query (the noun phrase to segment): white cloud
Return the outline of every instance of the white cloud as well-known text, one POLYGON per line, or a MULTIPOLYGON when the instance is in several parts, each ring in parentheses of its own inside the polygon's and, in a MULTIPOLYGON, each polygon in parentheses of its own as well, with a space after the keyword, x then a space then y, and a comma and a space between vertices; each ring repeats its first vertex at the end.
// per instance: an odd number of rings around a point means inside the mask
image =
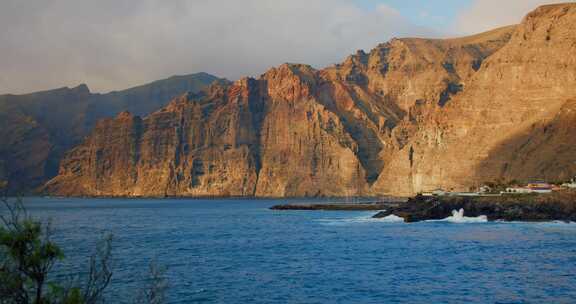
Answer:
POLYGON ((0 93, 19 93, 62 86, 71 86, 85 81, 95 92, 119 89, 171 75, 204 71, 233 79, 246 75, 256 76, 272 66, 287 62, 309 63, 319 67, 340 61, 347 55, 358 49, 368 49, 395 36, 413 36, 432 35, 431 31, 414 25, 392 8, 381 5, 371 11, 359 8, 350 0, 297 0, 285 1, 263 0, 137 0, 45 0, 41 1, 23 0, 1 0, 0 5, 0 69, 4 78, 0 83, 0 93))
POLYGON ((458 16, 455 25, 455 32, 462 34, 474 34, 493 29, 498 27, 520 23, 523 17, 539 6, 545 4, 558 3, 558 0, 474 0, 470 7, 458 16))

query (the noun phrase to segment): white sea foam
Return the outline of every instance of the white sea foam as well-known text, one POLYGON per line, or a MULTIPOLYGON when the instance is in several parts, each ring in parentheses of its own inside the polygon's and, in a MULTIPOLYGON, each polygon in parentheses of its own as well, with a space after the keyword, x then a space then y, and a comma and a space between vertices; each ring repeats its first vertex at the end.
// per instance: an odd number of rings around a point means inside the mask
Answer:
POLYGON ((372 213, 366 214, 362 216, 346 218, 331 218, 319 219, 315 221, 320 222, 325 225, 338 225, 336 226, 343 225, 355 224, 376 223, 399 223, 405 221, 400 217, 396 217, 398 216, 393 215, 383 218, 372 218, 373 214, 372 213))
POLYGON ((570 221, 561 221, 557 220, 551 221, 512 221, 498 220, 494 222, 501 224, 518 225, 522 225, 543 226, 548 226, 552 227, 557 226, 571 226, 575 228, 576 228, 576 222, 570 221))
POLYGON ((382 221, 390 223, 395 223, 404 222, 404 219, 401 217, 397 216, 393 214, 386 217, 380 219, 380 221, 382 221))
POLYGON ((455 223, 483 223, 488 222, 487 216, 483 215, 476 217, 468 217, 464 216, 464 209, 459 209, 461 210, 453 210, 452 212, 452 216, 446 218, 441 220, 434 220, 432 221, 437 221, 455 223))

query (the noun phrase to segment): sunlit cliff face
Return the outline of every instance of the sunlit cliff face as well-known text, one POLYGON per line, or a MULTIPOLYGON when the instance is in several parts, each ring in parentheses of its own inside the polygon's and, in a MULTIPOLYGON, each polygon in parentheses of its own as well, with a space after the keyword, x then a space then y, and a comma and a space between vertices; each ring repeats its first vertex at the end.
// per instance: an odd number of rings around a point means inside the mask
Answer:
POLYGON ((558 178, 568 177, 575 168, 570 158, 574 151, 571 134, 574 118, 572 110, 576 93, 574 85, 576 4, 543 6, 528 15, 521 24, 465 38, 441 40, 411 39, 395 39, 379 46, 369 53, 359 52, 338 65, 320 71, 306 65, 286 64, 271 69, 257 79, 246 78, 233 84, 216 86, 207 95, 182 97, 166 108, 142 119, 128 115, 102 122, 85 143, 74 149, 62 163, 60 175, 47 185, 48 192, 67 194, 126 195, 195 195, 322 196, 409 194, 439 187, 458 190, 468 190, 484 182, 502 179, 537 177, 558 178))

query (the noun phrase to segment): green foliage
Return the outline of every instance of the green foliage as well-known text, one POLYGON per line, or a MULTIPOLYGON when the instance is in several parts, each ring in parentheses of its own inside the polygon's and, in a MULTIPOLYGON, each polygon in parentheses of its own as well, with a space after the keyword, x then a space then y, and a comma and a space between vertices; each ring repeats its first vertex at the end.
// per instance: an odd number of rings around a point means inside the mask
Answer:
MULTIPOLYGON (((88 273, 86 277, 66 286, 59 282, 51 281, 49 276, 54 265, 65 257, 58 245, 51 240, 52 232, 49 224, 45 224, 28 215, 21 200, 10 201, 6 198, 0 199, 6 210, 0 214, 0 304, 93 304, 102 303, 105 290, 108 286, 112 277, 112 271, 110 267, 112 236, 108 235, 103 238, 96 248, 95 253, 90 257, 88 273)), ((145 285, 135 298, 136 303, 160 304, 165 302, 165 294, 167 287, 164 274, 166 270, 154 262, 150 264, 149 275, 145 285)))
POLYGON ((110 281, 112 274, 109 267, 109 262, 111 254, 111 237, 105 238, 95 254, 90 258, 90 268, 88 277, 82 288, 76 286, 66 287, 48 280, 54 264, 65 257, 58 245, 51 240, 52 231, 49 224, 44 224, 30 217, 24 208, 21 199, 11 202, 6 199, 2 199, 8 215, 1 216, 0 237, 0 304, 26 304, 30 303, 39 304, 93 304, 101 302, 103 293, 110 281))
POLYGON ((48 273, 56 261, 64 256, 61 251, 49 238, 49 225, 45 231, 40 223, 34 221, 25 214, 20 204, 12 206, 6 204, 10 215, 1 217, 3 225, 0 229, 0 249, 3 259, 0 277, 0 284, 8 288, 2 288, 2 298, 12 298, 16 299, 15 303, 25 303, 33 299, 33 303, 49 303, 42 296, 48 273))

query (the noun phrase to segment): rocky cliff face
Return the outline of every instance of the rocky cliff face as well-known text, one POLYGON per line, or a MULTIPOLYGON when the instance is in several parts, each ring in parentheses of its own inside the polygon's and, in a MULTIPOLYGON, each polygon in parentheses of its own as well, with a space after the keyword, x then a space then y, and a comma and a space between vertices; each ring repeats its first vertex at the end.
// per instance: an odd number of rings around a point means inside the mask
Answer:
POLYGON ((304 73, 310 68, 285 65, 272 71, 260 80, 245 78, 229 86, 213 86, 205 96, 186 94, 174 100, 165 108, 142 119, 125 112, 115 118, 99 122, 91 136, 81 145, 69 152, 62 165, 58 176, 46 185, 47 192, 69 195, 176 196, 247 196, 251 195, 274 196, 313 195, 319 194, 336 195, 341 193, 339 188, 356 182, 363 173, 354 154, 355 145, 336 116, 314 101, 304 73), (293 80, 289 86, 283 82, 275 83, 280 77, 293 80), (312 98, 308 102, 302 98, 312 98))
POLYGON ((84 136, 92 130, 97 121, 105 117, 114 116, 125 109, 141 115, 148 114, 162 107, 173 98, 188 91, 198 92, 218 78, 208 74, 201 73, 185 76, 177 76, 130 89, 106 94, 92 94, 85 84, 74 88, 64 88, 24 95, 0 95, 0 163, 4 163, 4 178, 10 181, 10 190, 15 191, 25 191, 40 185, 57 174, 59 162, 65 152, 81 142, 84 136))
POLYGON ((393 152, 388 157, 385 173, 374 186, 374 191, 412 193, 436 187, 448 189, 466 190, 487 181, 521 179, 565 179, 576 173, 574 147, 576 137, 570 134, 576 122, 573 112, 576 93, 576 4, 542 6, 528 15, 516 29, 508 43, 496 53, 486 59, 479 69, 467 82, 462 92, 458 94, 444 107, 430 112, 422 120, 404 148, 393 152))
POLYGON ((340 64, 319 71, 305 65, 286 64, 270 70, 257 79, 245 78, 233 84, 214 85, 204 94, 182 96, 163 109, 143 118, 124 113, 116 118, 101 121, 85 142, 70 151, 62 163, 59 175, 44 187, 50 193, 72 195, 181 196, 326 196, 408 194, 437 187, 467 189, 483 182, 499 179, 564 178, 576 172, 574 148, 576 60, 576 3, 541 7, 528 15, 521 24, 465 38, 443 40, 423 39, 396 39, 380 45, 368 53, 359 51, 340 64))

